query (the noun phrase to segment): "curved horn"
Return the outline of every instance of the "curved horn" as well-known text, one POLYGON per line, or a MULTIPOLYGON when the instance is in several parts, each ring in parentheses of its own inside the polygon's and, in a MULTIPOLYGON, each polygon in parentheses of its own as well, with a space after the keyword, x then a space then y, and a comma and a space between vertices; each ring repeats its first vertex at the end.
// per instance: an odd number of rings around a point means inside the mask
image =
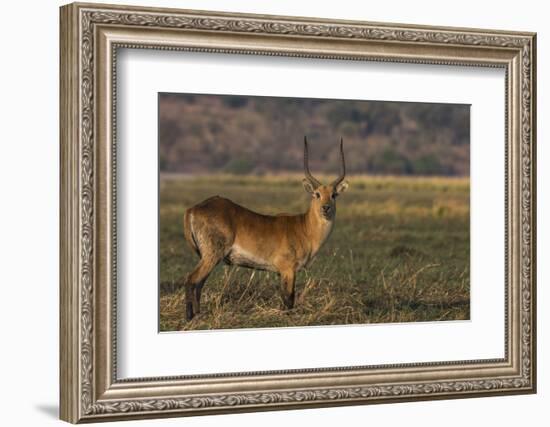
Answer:
POLYGON ((345 165, 345 161, 343 147, 343 138, 341 138, 340 146, 341 162, 341 170, 340 175, 334 182, 333 180, 332 186, 335 187, 343 181, 345 177, 346 172, 345 165))
POLYGON ((321 184, 320 181, 319 181, 313 177, 309 170, 308 161, 308 148, 307 139, 305 135, 304 137, 304 172, 306 177, 314 187, 318 188, 321 184))

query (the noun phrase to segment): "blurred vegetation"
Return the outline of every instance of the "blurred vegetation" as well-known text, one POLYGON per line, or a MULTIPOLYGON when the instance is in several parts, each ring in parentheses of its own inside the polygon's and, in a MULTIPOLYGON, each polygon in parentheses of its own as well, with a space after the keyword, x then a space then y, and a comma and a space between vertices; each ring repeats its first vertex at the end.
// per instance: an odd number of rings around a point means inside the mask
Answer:
MULTIPOLYGON (((257 176, 221 175, 187 177, 183 175, 161 175, 160 187, 160 330, 165 331, 188 329, 212 329, 430 321, 470 319, 470 264, 469 179, 442 177, 397 177, 347 176, 351 187, 338 199, 336 221, 333 232, 311 265, 297 275, 297 297, 295 309, 283 311, 279 288, 279 277, 273 273, 220 265, 215 269, 206 283, 202 297, 201 313, 190 322, 184 320, 184 292, 181 288, 182 279, 196 266, 198 258, 185 242, 183 235, 183 217, 186 209, 212 195, 220 194, 258 212, 267 214, 305 212, 310 197, 302 188, 302 173, 257 176)), ((330 178, 320 174, 319 179, 326 181, 330 178)))
POLYGON ((348 173, 392 175, 429 175, 468 176, 469 172, 470 109, 468 105, 291 98, 221 95, 163 94, 159 97, 160 167, 162 172, 202 173, 262 174, 277 171, 300 171, 302 167, 303 136, 307 135, 312 147, 310 155, 311 169, 319 173, 336 173, 338 168, 338 140, 344 138, 348 173))

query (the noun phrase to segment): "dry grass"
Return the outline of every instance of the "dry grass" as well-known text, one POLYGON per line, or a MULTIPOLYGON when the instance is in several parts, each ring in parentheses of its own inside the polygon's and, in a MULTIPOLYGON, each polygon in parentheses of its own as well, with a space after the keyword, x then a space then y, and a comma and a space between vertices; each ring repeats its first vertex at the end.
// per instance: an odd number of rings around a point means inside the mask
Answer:
POLYGON ((257 177, 210 176, 194 177, 166 176, 161 180, 160 239, 161 286, 160 309, 161 330, 248 328, 339 324, 377 323, 469 319, 469 183, 467 179, 445 178, 349 177, 350 190, 339 199, 336 225, 331 237, 308 270, 298 273, 296 307, 289 311, 283 310, 277 274, 224 266, 217 267, 205 285, 201 307, 202 313, 189 322, 184 321, 183 290, 178 288, 182 278, 192 269, 197 259, 184 242, 181 223, 185 209, 214 194, 221 194, 261 213, 298 212, 305 210, 307 197, 301 188, 301 176, 280 175, 257 177))

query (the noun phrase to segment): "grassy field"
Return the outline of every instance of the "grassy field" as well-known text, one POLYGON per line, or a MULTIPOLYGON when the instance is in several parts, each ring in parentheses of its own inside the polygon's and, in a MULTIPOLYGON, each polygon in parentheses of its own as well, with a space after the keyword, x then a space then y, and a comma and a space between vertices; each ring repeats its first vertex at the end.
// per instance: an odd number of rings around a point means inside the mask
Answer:
POLYGON ((205 176, 193 178, 178 176, 162 176, 160 186, 160 331, 218 329, 429 321, 470 319, 469 180, 465 178, 405 178, 349 176, 350 189, 338 199, 335 226, 331 236, 309 268, 298 273, 296 305, 292 311, 283 311, 279 289, 279 280, 276 274, 220 265, 214 271, 206 283, 202 296, 201 313, 190 322, 184 320, 184 291, 181 287, 182 279, 192 270, 198 259, 183 238, 183 217, 185 209, 213 195, 221 195, 260 213, 273 214, 281 212, 298 213, 306 210, 309 197, 302 188, 301 175, 254 177, 226 176, 205 176))

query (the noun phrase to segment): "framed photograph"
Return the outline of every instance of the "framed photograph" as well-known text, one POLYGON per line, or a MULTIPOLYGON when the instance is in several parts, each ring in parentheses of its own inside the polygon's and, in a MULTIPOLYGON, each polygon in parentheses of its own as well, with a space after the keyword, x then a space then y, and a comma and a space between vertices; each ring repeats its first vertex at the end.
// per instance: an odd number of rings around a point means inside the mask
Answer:
POLYGON ((529 33, 87 4, 72 4, 61 7, 61 63, 60 104, 61 166, 60 417, 71 423, 526 393, 536 392, 536 225, 535 140, 536 36, 529 33))

